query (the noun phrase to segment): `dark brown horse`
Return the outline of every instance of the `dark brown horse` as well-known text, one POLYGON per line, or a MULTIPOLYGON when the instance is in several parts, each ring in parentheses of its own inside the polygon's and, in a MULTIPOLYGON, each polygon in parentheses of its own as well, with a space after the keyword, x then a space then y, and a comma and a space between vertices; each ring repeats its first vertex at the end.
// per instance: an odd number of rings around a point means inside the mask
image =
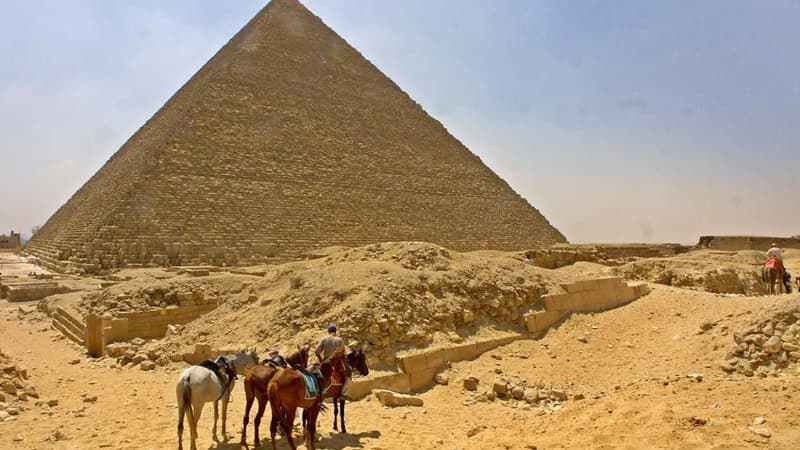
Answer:
MULTIPOLYGON (((282 364, 273 360, 267 360, 255 366, 249 374, 245 377, 244 386, 246 398, 246 402, 241 441, 241 445, 246 445, 246 431, 249 420, 249 415, 253 402, 257 397, 258 403, 258 409, 254 420, 255 434, 255 438, 254 442, 256 447, 260 446, 259 429, 260 423, 265 409, 268 402, 267 387, 269 382, 277 371, 280 369, 282 364)), ((300 347, 293 353, 284 359, 286 366, 291 367, 306 367, 308 363, 308 346, 300 347)))
MULTIPOLYGON (((347 433, 345 422, 345 402, 346 398, 341 393, 344 385, 332 383, 324 394, 324 398, 332 398, 334 407, 334 417, 333 428, 338 431, 337 422, 337 415, 341 420, 341 433, 347 433)), ((346 356, 347 365, 353 370, 358 372, 362 376, 368 376, 369 370, 366 361, 366 357, 364 351, 359 349, 350 352, 346 356)), ((303 427, 306 428, 307 424, 307 415, 305 411, 303 413, 303 427)))
MULTIPOLYGON (((275 435, 279 424, 292 450, 296 449, 292 435, 292 430, 297 408, 302 408, 308 413, 309 423, 305 435, 306 449, 315 450, 316 419, 322 406, 322 395, 312 398, 306 398, 306 386, 304 377, 298 370, 288 369, 281 369, 273 376, 268 385, 268 395, 272 413, 270 429, 272 448, 276 449, 275 435)), ((319 363, 319 369, 322 375, 316 386, 317 390, 323 392, 329 387, 334 372, 344 379, 346 372, 344 348, 335 351, 331 357, 319 363)))

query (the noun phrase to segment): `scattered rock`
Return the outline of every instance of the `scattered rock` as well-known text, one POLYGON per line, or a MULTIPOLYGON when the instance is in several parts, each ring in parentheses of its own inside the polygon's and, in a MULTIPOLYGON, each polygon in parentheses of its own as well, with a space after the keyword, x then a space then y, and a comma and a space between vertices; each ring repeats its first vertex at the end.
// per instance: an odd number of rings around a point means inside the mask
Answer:
POLYGON ((152 370, 156 368, 156 363, 152 361, 146 360, 148 361, 142 361, 140 367, 141 370, 147 371, 152 370))
POLYGON ((434 380, 437 384, 444 385, 448 385, 449 383, 449 379, 448 375, 443 373, 440 373, 435 375, 434 380))
POLYGON ((708 420, 703 418, 693 416, 688 419, 687 420, 690 425, 695 427, 702 426, 706 425, 708 422, 708 420))
POLYGON ((771 433, 769 429, 762 427, 748 426, 748 430, 755 434, 765 438, 769 438, 771 437, 771 433))
POLYGON ((577 338, 578 341, 584 343, 588 343, 588 337, 585 335, 583 335, 577 338))
POLYGON ((756 417, 753 421, 753 425, 761 425, 765 423, 766 421, 767 420, 763 417, 759 416, 760 417, 756 417))
POLYGON ((82 361, 78 358, 76 358, 69 361, 70 366, 71 365, 76 365, 80 363, 82 361))
POLYGON ((423 406, 423 400, 417 396, 396 393, 388 390, 376 389, 372 392, 379 400, 383 406, 387 406, 391 407, 398 406, 423 406))
POLYGON ((477 378, 473 376, 469 376, 463 380, 463 386, 465 390, 471 391, 475 391, 477 390, 478 382, 479 382, 478 378, 477 378))

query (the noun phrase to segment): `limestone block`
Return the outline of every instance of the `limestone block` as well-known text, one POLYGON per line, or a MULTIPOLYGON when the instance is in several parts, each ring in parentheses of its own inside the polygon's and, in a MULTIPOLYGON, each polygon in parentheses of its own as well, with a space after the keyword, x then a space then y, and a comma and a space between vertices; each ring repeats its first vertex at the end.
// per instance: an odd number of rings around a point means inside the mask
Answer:
POLYGON ((373 392, 380 401, 382 405, 391 407, 398 406, 423 406, 424 403, 422 399, 417 397, 405 394, 401 394, 386 390, 374 390, 373 392))
POLYGON ((437 369, 426 369, 419 371, 410 373, 409 375, 410 391, 413 392, 421 390, 433 384, 437 369))
POLYGON ((444 350, 443 357, 445 361, 460 361, 469 359, 473 358, 478 355, 477 347, 477 343, 469 343, 448 348, 444 350))
POLYGON ((606 277, 600 278, 595 280, 598 289, 607 288, 625 287, 625 280, 621 277, 606 277))
POLYGON ((565 305, 569 302, 570 294, 549 294, 543 296, 544 305, 546 310, 566 310, 569 308, 565 305))
POLYGON ((427 357, 426 353, 420 353, 411 355, 399 358, 399 366, 402 371, 406 373, 411 373, 427 369, 427 357))
POLYGON ((443 349, 436 349, 430 351, 426 353, 426 367, 429 369, 438 369, 444 366, 445 362, 443 349))

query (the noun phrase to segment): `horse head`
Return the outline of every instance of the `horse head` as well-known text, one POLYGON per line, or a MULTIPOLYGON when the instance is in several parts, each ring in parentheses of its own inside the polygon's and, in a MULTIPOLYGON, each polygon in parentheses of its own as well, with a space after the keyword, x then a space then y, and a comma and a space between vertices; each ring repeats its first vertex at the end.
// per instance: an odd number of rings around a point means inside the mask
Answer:
POLYGON ((352 351, 347 355, 347 359, 348 363, 353 369, 357 371, 363 376, 367 376, 369 372, 369 369, 367 365, 365 353, 362 349, 357 349, 352 351))
POLYGON ((291 354, 284 359, 289 365, 291 367, 299 367, 304 368, 308 366, 308 354, 309 346, 298 346, 296 351, 291 354))

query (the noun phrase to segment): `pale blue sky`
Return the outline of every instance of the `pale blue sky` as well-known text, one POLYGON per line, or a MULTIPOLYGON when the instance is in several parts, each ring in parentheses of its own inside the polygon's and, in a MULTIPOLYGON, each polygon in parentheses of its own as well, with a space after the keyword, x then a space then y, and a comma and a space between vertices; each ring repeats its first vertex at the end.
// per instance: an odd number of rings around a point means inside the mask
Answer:
MULTIPOLYGON (((306 0, 304 4, 398 84, 574 242, 695 242, 700 234, 800 235, 800 24, 800 1, 627 1, 419 0, 396 2, 373 0, 306 0), (769 185, 786 198, 783 204, 770 199, 769 185)), ((264 5, 265 1, 167 0, 114 0, 28 1, 4 0, 0 7, 0 153, 4 166, 0 196, 0 234, 12 229, 28 232, 32 226, 43 223, 187 80, 264 5)))

